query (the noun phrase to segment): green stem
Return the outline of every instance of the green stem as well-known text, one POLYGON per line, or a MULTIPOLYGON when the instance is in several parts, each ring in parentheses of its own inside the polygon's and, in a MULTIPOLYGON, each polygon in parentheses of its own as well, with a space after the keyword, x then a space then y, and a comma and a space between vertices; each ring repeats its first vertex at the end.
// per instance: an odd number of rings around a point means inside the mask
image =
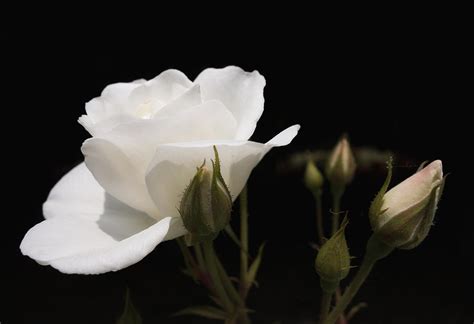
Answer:
MULTIPOLYGON (((333 187, 332 189, 333 205, 332 210, 333 208, 331 235, 334 235, 337 230, 339 229, 340 225, 340 206, 342 197, 345 190, 345 188, 343 187, 333 187)), ((339 286, 338 286, 335 291, 335 296, 334 294, 336 306, 338 304, 341 297, 341 290, 339 286)), ((341 314, 341 317, 344 318, 344 314, 341 314)))
POLYGON ((188 247, 187 247, 183 237, 181 237, 176 240, 183 256, 186 267, 190 272, 192 275, 194 280, 197 281, 198 277, 196 271, 196 262, 194 258, 190 252, 188 247))
POLYGON ((201 271, 205 271, 206 267, 205 266, 204 256, 203 258, 201 243, 200 245, 199 243, 194 245, 194 249, 197 260, 198 263, 201 271))
POLYGON ((314 194, 316 205, 316 223, 318 239, 320 246, 322 246, 324 242, 324 230, 322 207, 322 192, 321 190, 317 190, 314 194))
POLYGON ((372 235, 368 242, 365 257, 356 275, 337 304, 323 323, 324 324, 334 324, 339 317, 345 310, 367 278, 376 262, 390 254, 393 249, 377 239, 375 235, 372 235))
POLYGON ((242 300, 245 300, 247 293, 249 287, 247 282, 248 266, 248 195, 247 186, 245 186, 240 194, 240 240, 241 244, 240 259, 240 293, 242 300))
POLYGON ((332 294, 323 291, 321 302, 320 316, 320 320, 319 323, 324 323, 328 315, 330 309, 331 301, 332 294))
POLYGON ((207 265, 207 269, 211 278, 216 297, 220 299, 225 309, 229 314, 233 314, 233 304, 228 295, 221 281, 219 273, 218 266, 216 259, 212 240, 202 242, 203 251, 205 260, 207 265))
POLYGON ((339 218, 340 208, 340 204, 342 196, 342 192, 341 194, 337 193, 333 193, 333 207, 332 213, 333 211, 332 219, 332 227, 331 231, 332 235, 339 229, 340 223, 339 218))
POLYGON ((217 256, 215 254, 215 258, 218 268, 219 275, 226 291, 229 296, 230 296, 234 303, 235 304, 240 305, 243 303, 238 292, 232 283, 224 267, 217 256))

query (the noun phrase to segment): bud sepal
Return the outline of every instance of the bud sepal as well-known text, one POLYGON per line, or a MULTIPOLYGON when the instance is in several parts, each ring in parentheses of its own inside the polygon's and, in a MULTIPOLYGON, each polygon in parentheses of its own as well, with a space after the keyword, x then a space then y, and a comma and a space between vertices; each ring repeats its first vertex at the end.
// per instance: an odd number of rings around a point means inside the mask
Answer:
POLYGON ((321 288, 326 292, 331 293, 337 289, 339 282, 349 274, 350 268, 350 256, 349 251, 345 237, 345 229, 348 223, 347 217, 345 217, 339 230, 327 241, 323 245, 320 249, 316 258, 315 264, 316 270, 320 277, 321 288))

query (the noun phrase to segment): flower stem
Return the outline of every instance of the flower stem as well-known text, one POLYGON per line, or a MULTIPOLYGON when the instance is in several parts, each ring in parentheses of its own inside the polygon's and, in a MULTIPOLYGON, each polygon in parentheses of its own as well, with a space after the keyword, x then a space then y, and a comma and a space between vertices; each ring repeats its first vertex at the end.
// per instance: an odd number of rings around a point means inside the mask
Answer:
POLYGON ((198 279, 198 275, 196 272, 196 262, 194 258, 187 247, 183 237, 176 239, 184 259, 185 265, 188 271, 190 271, 191 275, 192 275, 194 280, 197 281, 198 279))
POLYGON ((367 278, 376 262, 390 254, 393 249, 377 239, 373 234, 368 242, 365 257, 356 275, 337 304, 323 323, 324 324, 334 324, 338 318, 345 310, 367 278))
POLYGON ((234 309, 233 304, 228 295, 223 285, 219 274, 218 265, 216 259, 214 250, 213 241, 209 240, 202 243, 205 261, 207 265, 207 269, 211 278, 213 287, 217 298, 222 302, 223 306, 228 313, 232 314, 234 309))
POLYGON ((315 199, 316 205, 316 227, 318 238, 319 245, 322 246, 324 242, 324 229, 322 207, 322 190, 318 190, 313 193, 315 199))
POLYGON ((229 276, 228 276, 227 272, 217 256, 215 256, 216 261, 218 268, 219 275, 226 291, 234 303, 234 304, 241 305, 242 301, 239 294, 234 286, 231 281, 229 276))
POLYGON ((248 291, 247 275, 248 271, 248 195, 247 186, 245 185, 240 195, 240 240, 241 244, 240 257, 240 296, 244 302, 248 291))
POLYGON ((324 323, 324 322, 328 315, 330 308, 332 296, 332 294, 323 291, 321 302, 320 315, 320 319, 319 323, 324 323))
POLYGON ((332 224, 331 233, 332 235, 338 230, 340 225, 339 218, 340 208, 340 204, 342 196, 342 194, 337 193, 333 193, 333 204, 332 213, 333 211, 332 220, 332 224))
MULTIPOLYGON (((333 188, 332 192, 333 202, 332 211, 333 213, 332 218, 332 222, 331 233, 333 236, 335 232, 339 229, 340 225, 340 219, 339 215, 340 211, 340 205, 343 193, 344 193, 344 189, 338 188, 339 189, 333 188)), ((338 304, 341 297, 341 290, 339 286, 338 286, 335 291, 334 298, 335 298, 335 302, 336 306, 338 304)), ((345 322, 344 314, 342 313, 340 316, 342 321, 340 322, 345 322)))
POLYGON ((201 243, 200 245, 199 243, 194 245, 194 251, 201 271, 205 271, 206 267, 205 268, 205 263, 202 251, 201 243))

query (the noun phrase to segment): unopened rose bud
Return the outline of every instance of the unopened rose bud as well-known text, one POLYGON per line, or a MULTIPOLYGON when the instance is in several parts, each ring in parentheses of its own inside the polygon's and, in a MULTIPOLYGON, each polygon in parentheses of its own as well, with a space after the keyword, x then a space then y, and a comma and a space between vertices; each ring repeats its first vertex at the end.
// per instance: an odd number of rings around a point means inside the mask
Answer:
POLYGON ((311 159, 307 163, 304 176, 304 182, 307 188, 314 193, 316 193, 322 189, 324 183, 324 179, 323 176, 315 164, 311 159))
POLYGON ((222 177, 220 170, 220 162, 217 150, 214 147, 215 155, 215 161, 212 161, 212 173, 206 168, 205 163, 197 168, 197 172, 186 189, 180 204, 179 211, 185 227, 188 231, 187 242, 190 245, 206 240, 215 238, 221 230, 223 230, 230 220, 232 205, 232 199, 229 191, 222 177))
POLYGON ((331 153, 327 161, 326 166, 326 175, 330 182, 332 187, 333 191, 343 191, 346 185, 350 183, 353 179, 356 167, 355 159, 352 152, 350 145, 346 137, 342 137, 341 139, 331 153))
POLYGON ((321 286, 324 291, 331 293, 335 291, 339 285, 339 282, 347 276, 350 270, 350 256, 349 251, 345 237, 345 228, 348 223, 347 218, 345 218, 339 230, 321 247, 316 258, 315 266, 316 270, 320 277, 321 286))
POLYGON ((432 224, 444 183, 442 164, 441 160, 436 160, 399 184, 386 192, 391 176, 391 167, 389 164, 389 172, 383 187, 373 202, 369 211, 370 221, 373 229, 378 238, 386 244, 394 248, 407 249, 411 249, 419 245, 426 237, 432 224))

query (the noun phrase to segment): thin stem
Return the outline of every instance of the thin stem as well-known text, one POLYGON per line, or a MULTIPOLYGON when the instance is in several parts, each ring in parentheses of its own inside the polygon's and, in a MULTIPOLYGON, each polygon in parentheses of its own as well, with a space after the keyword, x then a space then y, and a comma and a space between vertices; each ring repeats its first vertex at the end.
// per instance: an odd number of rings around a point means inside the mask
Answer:
MULTIPOLYGON (((339 218, 340 211, 340 207, 342 196, 344 192, 344 189, 338 188, 333 188, 332 193, 333 200, 332 213, 333 211, 332 219, 332 223, 331 232, 333 236, 338 229, 339 229, 340 225, 340 216, 339 218)), ((335 296, 335 301, 336 305, 338 304, 341 297, 341 290, 339 286, 338 286, 335 291, 334 298, 335 296)), ((344 319, 344 314, 341 314, 342 319, 344 319)))
POLYGON ((324 242, 324 234, 322 206, 322 192, 321 190, 317 190, 314 194, 316 205, 316 223, 318 239, 320 246, 322 246, 324 242))
POLYGON ((240 259, 240 294, 243 300, 245 300, 247 294, 248 288, 247 278, 248 268, 248 195, 247 186, 244 187, 240 195, 240 240, 241 244, 240 259))
POLYGON ((222 283, 219 275, 218 266, 215 258, 215 254, 213 245, 213 241, 209 240, 202 243, 203 250, 205 259, 207 265, 207 269, 211 278, 216 297, 220 299, 226 311, 231 315, 233 311, 233 305, 222 283))
POLYGON ((393 249, 377 239, 373 234, 367 245, 367 249, 362 263, 356 275, 337 304, 323 323, 324 324, 334 324, 339 317, 345 310, 367 278, 376 262, 389 254, 393 249))
POLYGON ((331 231, 332 235, 338 230, 340 225, 339 218, 340 208, 340 204, 342 196, 342 194, 334 194, 333 192, 333 204, 332 213, 333 211, 332 220, 332 227, 331 231))
POLYGON ((205 263, 204 258, 202 252, 201 243, 200 245, 199 243, 194 245, 194 249, 197 260, 198 263, 201 271, 205 271, 205 263))
POLYGON ((334 324, 339 316, 342 314, 354 297, 366 279, 375 264, 376 260, 369 260, 365 258, 359 270, 351 283, 337 305, 335 307, 326 320, 321 323, 328 324, 334 324))
POLYGON ((328 315, 330 309, 332 293, 323 292, 321 302, 320 316, 320 320, 319 323, 324 323, 328 315))
POLYGON ((224 287, 228 294, 234 302, 234 303, 238 305, 242 304, 242 301, 239 294, 234 286, 231 281, 224 267, 217 256, 215 255, 214 254, 218 269, 219 275, 224 286, 224 287))
POLYGON ((193 277, 193 279, 197 281, 198 280, 198 276, 196 272, 196 262, 194 258, 190 252, 188 247, 187 247, 183 237, 181 237, 177 239, 177 240, 180 250, 183 256, 186 267, 193 277))

